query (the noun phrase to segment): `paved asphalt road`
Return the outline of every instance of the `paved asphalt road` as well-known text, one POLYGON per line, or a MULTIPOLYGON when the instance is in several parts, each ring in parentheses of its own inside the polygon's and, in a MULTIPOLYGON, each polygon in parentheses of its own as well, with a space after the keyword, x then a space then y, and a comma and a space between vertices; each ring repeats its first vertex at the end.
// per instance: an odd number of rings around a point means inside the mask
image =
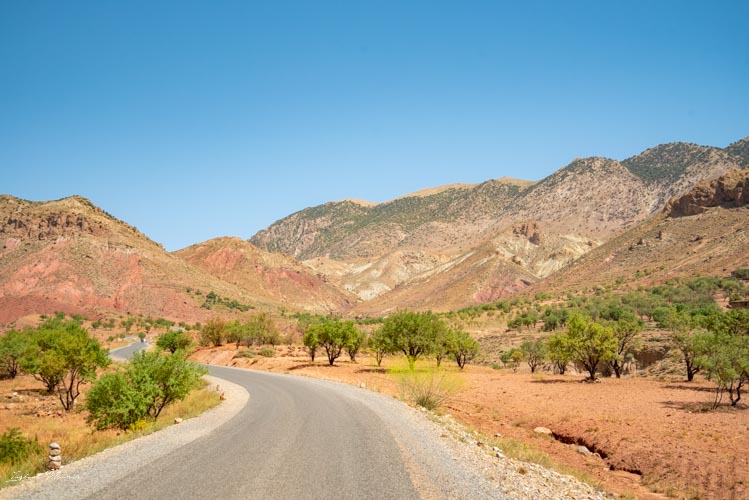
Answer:
MULTIPOLYGON (((418 494, 409 476, 395 440, 380 417, 360 402, 331 387, 301 378, 210 366, 210 374, 243 386, 251 395, 250 401, 238 415, 208 435, 145 466, 137 472, 96 493, 92 498, 174 499, 195 498, 238 499, 419 498, 418 494)), ((117 351, 116 356, 128 356, 147 345, 138 343, 117 351)))

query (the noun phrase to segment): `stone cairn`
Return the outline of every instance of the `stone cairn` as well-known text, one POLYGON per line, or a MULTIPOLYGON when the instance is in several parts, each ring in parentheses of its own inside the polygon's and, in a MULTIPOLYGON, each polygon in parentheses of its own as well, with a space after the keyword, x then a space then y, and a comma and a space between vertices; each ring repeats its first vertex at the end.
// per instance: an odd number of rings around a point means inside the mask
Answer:
POLYGON ((51 443, 49 446, 48 462, 47 465, 48 470, 57 470, 61 468, 62 462, 62 458, 60 446, 58 443, 51 443))

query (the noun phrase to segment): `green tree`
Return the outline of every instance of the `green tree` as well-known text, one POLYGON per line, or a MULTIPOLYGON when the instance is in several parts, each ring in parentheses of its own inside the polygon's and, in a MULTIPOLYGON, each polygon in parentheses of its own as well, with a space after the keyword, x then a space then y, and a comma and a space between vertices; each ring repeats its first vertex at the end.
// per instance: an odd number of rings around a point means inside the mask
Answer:
POLYGON ((596 380, 596 373, 600 365, 613 359, 616 354, 617 341, 611 328, 593 321, 589 318, 575 313, 567 322, 568 330, 568 347, 571 360, 584 368, 589 374, 590 381, 596 380))
POLYGON ((615 373, 616 378, 620 378, 626 361, 638 346, 638 336, 643 327, 643 323, 634 314, 628 313, 623 313, 613 325, 613 329, 614 335, 617 341, 617 347, 615 356, 611 361, 611 366, 615 373))
POLYGON ((48 390, 55 393, 66 411, 70 411, 74 407, 75 401, 80 394, 81 384, 96 379, 96 369, 105 367, 109 364, 108 351, 102 348, 97 340, 90 337, 78 322, 53 319, 41 325, 32 335, 30 345, 21 361, 24 370, 44 382, 48 390))
POLYGON ((505 367, 509 367, 515 372, 516 372, 524 358, 523 352, 516 348, 512 348, 512 349, 502 352, 500 356, 500 360, 505 367))
POLYGON ((378 367, 380 366, 385 355, 390 353, 394 350, 389 341, 389 339, 384 333, 382 327, 380 327, 371 335, 368 341, 368 345, 375 355, 375 360, 378 367))
POLYGON ((14 330, 10 330, 0 338, 0 369, 4 370, 12 380, 16 377, 20 369, 21 361, 24 355, 29 348, 31 333, 27 331, 21 332, 14 330))
POLYGON ((520 349, 524 356, 526 362, 531 370, 531 373, 535 373, 537 368, 544 363, 547 355, 547 344, 540 339, 531 341, 525 341, 521 344, 520 349))
POLYGON ((318 337, 317 332, 314 328, 308 327, 303 336, 303 343, 310 356, 311 361, 314 362, 318 347, 319 349, 320 341, 318 337))
POLYGON ((343 350, 357 332, 352 321, 343 321, 339 319, 326 319, 311 326, 308 331, 313 331, 319 341, 319 345, 325 350, 330 365, 332 366, 337 358, 342 354, 343 350))
POLYGON ((345 351, 349 356, 351 361, 355 363, 356 361, 356 356, 360 350, 364 347, 366 343, 367 337, 365 333, 355 328, 354 332, 350 335, 345 346, 345 351))
POLYGON ((463 330, 448 330, 446 346, 448 354, 453 356, 458 366, 462 370, 467 362, 471 361, 479 353, 479 343, 463 330))
POLYGON ((564 375, 570 360, 569 338, 566 333, 559 333, 550 337, 548 343, 548 357, 554 368, 555 372, 561 375, 564 375))
POLYGON ((675 309, 669 309, 664 314, 662 320, 663 326, 672 331, 671 344, 680 354, 681 358, 685 365, 687 376, 687 381, 691 382, 696 374, 700 371, 701 367, 699 357, 699 348, 698 339, 694 330, 696 325, 687 310, 679 311, 675 309))
POLYGON ((222 345, 227 335, 227 326, 224 320, 217 318, 213 318, 207 322, 205 326, 201 330, 200 334, 201 344, 205 346, 210 345, 217 347, 222 345))
POLYGON ((714 407, 719 405, 724 392, 728 393, 731 406, 736 406, 741 398, 741 392, 744 386, 749 379, 749 336, 737 334, 724 330, 723 331, 696 334, 694 340, 697 352, 697 361, 704 371, 706 377, 717 385, 714 407))
POLYGON ((155 345, 160 349, 174 354, 177 350, 188 350, 192 344, 192 338, 183 331, 169 331, 159 336, 155 345))
POLYGON ((384 320, 382 328, 383 332, 393 349, 403 352, 408 361, 410 370, 414 370, 416 360, 421 356, 431 354, 439 333, 445 330, 446 326, 437 316, 430 312, 416 312, 402 311, 384 320))

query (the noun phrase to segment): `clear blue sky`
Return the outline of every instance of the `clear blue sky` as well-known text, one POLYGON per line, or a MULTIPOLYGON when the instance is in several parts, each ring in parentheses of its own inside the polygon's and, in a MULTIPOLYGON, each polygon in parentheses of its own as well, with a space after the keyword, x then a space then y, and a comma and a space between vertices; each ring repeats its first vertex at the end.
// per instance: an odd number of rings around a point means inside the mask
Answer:
POLYGON ((677 140, 722 146, 749 134, 749 1, 503 2, 438 1, 236 2, 103 2, 9 1, 0 4, 0 192, 38 201, 79 193, 172 250, 219 235, 248 237, 285 215, 309 206, 349 197, 380 201, 426 187, 456 182, 478 182, 503 176, 539 180, 576 157, 597 155, 623 159, 653 145, 677 140))

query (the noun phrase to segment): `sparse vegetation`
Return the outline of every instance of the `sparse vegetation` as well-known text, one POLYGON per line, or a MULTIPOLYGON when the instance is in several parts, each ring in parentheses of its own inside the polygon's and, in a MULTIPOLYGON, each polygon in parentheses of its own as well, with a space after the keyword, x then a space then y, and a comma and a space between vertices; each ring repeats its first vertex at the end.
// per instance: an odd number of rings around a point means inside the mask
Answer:
POLYGON ((141 352, 135 354, 124 370, 102 376, 89 391, 86 408, 90 413, 88 419, 98 430, 114 427, 125 430, 136 426, 138 422, 148 418, 156 420, 166 406, 178 400, 183 400, 192 389, 196 387, 201 376, 207 372, 204 368, 189 362, 179 353, 165 356, 157 352, 141 352))
POLYGON ((30 334, 30 342, 20 361, 23 370, 43 382, 49 392, 54 392, 65 410, 71 411, 81 391, 81 385, 95 379, 97 369, 109 365, 108 352, 101 347, 98 341, 89 336, 88 332, 75 320, 68 321, 56 318, 44 323, 30 334))

